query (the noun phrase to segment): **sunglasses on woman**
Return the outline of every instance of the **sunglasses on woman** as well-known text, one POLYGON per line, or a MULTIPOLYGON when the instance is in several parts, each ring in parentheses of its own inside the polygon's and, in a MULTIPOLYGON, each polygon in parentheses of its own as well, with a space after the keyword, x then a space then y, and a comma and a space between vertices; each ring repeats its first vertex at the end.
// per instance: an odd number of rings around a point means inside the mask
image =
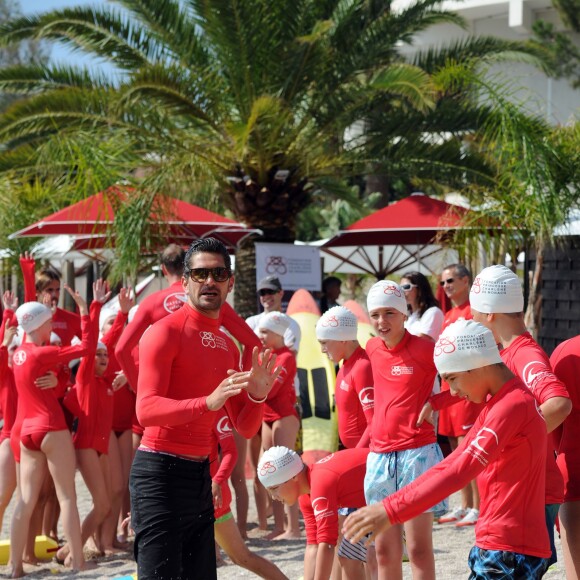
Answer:
POLYGON ((216 267, 214 268, 194 268, 187 271, 185 275, 190 277, 194 281, 200 283, 204 282, 211 276, 215 282, 223 282, 227 280, 231 277, 231 271, 225 267, 216 267))
POLYGON ((411 290, 413 288, 419 287, 415 284, 410 283, 400 284, 401 289, 406 292, 411 290))

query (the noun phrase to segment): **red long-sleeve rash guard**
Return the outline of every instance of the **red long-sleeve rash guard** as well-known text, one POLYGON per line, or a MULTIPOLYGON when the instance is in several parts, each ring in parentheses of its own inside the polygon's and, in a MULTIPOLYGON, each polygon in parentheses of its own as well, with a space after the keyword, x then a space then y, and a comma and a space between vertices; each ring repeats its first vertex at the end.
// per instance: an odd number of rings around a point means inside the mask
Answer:
POLYGON ((338 538, 338 517, 337 510, 341 507, 359 508, 366 505, 364 494, 364 480, 369 449, 356 448, 343 450, 325 457, 307 469, 307 475, 310 485, 310 494, 305 494, 299 497, 299 505, 303 515, 306 529, 307 544, 327 543, 335 546, 338 538))
POLYGON ((72 411, 78 418, 78 426, 73 440, 76 449, 93 449, 102 454, 107 454, 113 414, 113 394, 110 377, 98 377, 95 373, 95 359, 97 344, 99 316, 102 304, 93 301, 90 310, 90 316, 92 328, 92 339, 89 345, 87 355, 82 358, 77 374, 74 388, 70 390, 65 399, 65 404, 69 405, 70 400, 75 398, 78 406, 77 412, 72 411))
POLYGON ((437 442, 433 425, 425 421, 418 427, 416 425, 421 409, 431 394, 436 375, 433 359, 434 342, 415 336, 406 331, 403 339, 393 349, 388 349, 382 339, 375 337, 367 342, 366 349, 372 368, 374 383, 374 416, 371 431, 371 452, 382 453, 416 448, 437 442))
POLYGON ((294 386, 294 382, 297 370, 296 359, 294 355, 286 346, 273 352, 277 355, 276 366, 281 367, 281 371, 270 392, 264 407, 264 415, 263 420, 267 422, 273 422, 292 415, 297 416, 297 411, 295 410, 296 396, 296 392, 294 386))
POLYGON ((230 510, 232 496, 228 481, 234 469, 238 456, 237 450, 230 420, 223 407, 216 413, 217 419, 212 432, 212 450, 209 457, 210 465, 210 473, 212 481, 220 485, 222 497, 222 507, 214 507, 214 517, 217 519, 228 513, 230 510), (219 457, 218 446, 221 453, 221 462, 219 457))
MULTIPOLYGON (((206 399, 227 375, 227 369, 239 369, 239 352, 233 341, 219 330, 220 321, 205 316, 187 304, 182 308, 156 323, 143 335, 139 350, 140 365, 137 395, 137 415, 140 422, 145 428, 142 444, 151 449, 178 454, 202 456, 209 455, 211 448, 211 432, 217 416, 207 408, 206 399)), ((258 431, 262 420, 263 404, 254 403, 243 393, 227 400, 226 409, 237 431, 244 436, 250 438, 258 431)))
POLYGON ((383 503, 392 524, 402 523, 419 515, 452 493, 464 487, 476 476, 481 499, 480 515, 475 530, 475 545, 483 549, 510 551, 543 558, 549 557, 550 551, 544 513, 545 449, 547 438, 546 425, 531 394, 517 377, 506 383, 498 393, 490 399, 478 417, 473 427, 453 453, 407 486, 384 499, 383 503))
MULTIPOLYGON (((524 384, 528 387, 540 406, 550 399, 556 397, 569 398, 568 389, 555 375, 552 370, 549 359, 544 351, 535 341, 529 333, 525 333, 513 341, 509 346, 500 351, 500 355, 508 368, 521 379, 524 384)), ((562 503, 564 498, 564 480, 556 463, 554 449, 553 438, 549 435, 548 440, 546 460, 546 495, 545 500, 546 504, 553 504, 562 503)))
POLYGON ((185 304, 187 298, 181 282, 175 282, 167 288, 152 294, 146 298, 140 303, 133 319, 125 329, 115 348, 115 355, 131 386, 136 389, 138 382, 139 367, 133 358, 132 351, 138 344, 140 339, 149 326, 178 310, 185 304))
POLYGON ((67 429, 67 425, 54 389, 40 389, 35 386, 34 381, 56 367, 60 363, 67 363, 71 360, 86 355, 91 336, 91 327, 89 317, 84 315, 81 319, 82 333, 82 340, 80 344, 66 347, 38 346, 32 343, 23 343, 16 351, 13 358, 15 380, 19 397, 19 412, 22 405, 24 417, 21 430, 22 435, 43 432, 55 431, 67 429))
POLYGON ((366 352, 359 346, 352 355, 345 361, 337 374, 335 396, 338 413, 338 428, 340 440, 346 448, 363 447, 369 447, 371 427, 374 410, 374 389, 371 365, 366 352))
POLYGON ((561 343, 555 350, 549 359, 556 374, 567 386, 573 406, 572 410, 559 429, 556 437, 554 437, 558 451, 557 463, 563 476, 564 482, 565 502, 580 501, 580 385, 579 381, 580 371, 580 335, 561 343))

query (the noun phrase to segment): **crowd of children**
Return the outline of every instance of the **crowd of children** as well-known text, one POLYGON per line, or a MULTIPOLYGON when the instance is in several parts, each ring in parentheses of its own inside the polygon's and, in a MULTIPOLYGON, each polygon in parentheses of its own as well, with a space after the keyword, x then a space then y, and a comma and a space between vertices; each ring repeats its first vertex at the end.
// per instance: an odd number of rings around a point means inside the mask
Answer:
MULTIPOLYGON (((246 419, 253 429, 237 433, 231 411, 245 374, 230 375, 218 405, 209 396, 199 420, 210 428, 192 452, 183 429, 183 457, 210 457, 215 540, 234 562, 265 578, 286 578, 275 564, 251 552, 245 544, 248 500, 245 481, 246 455, 254 467, 258 525, 266 529, 269 509, 275 520, 270 539, 300 539, 299 505, 306 530, 304 579, 402 578, 402 557, 408 556, 414 578, 434 579, 433 521, 476 526, 476 541, 468 559, 473 578, 540 578, 556 557, 554 534, 558 513, 568 578, 577 578, 580 571, 580 457, 576 434, 580 409, 578 381, 580 344, 576 338, 561 345, 549 359, 527 331, 523 322, 523 295, 519 278, 503 265, 486 268, 472 282, 465 266, 451 265, 443 271, 441 285, 454 306, 444 316, 424 275, 412 271, 404 275, 399 283, 380 280, 367 294, 367 310, 376 335, 363 348, 357 339, 357 318, 347 307, 335 306, 323 313, 314 330, 322 351, 339 367, 335 390, 340 450, 307 467, 295 451, 300 422, 296 380, 300 332, 292 318, 281 312, 282 286, 273 275, 257 284, 264 312, 245 323, 225 304, 216 327, 221 324, 244 348, 245 369, 256 345, 275 353, 277 372, 264 404, 258 436, 252 436, 261 416, 246 419), (437 440, 438 432, 452 438, 452 452, 444 459, 437 440), (461 489, 463 505, 449 510, 447 497, 461 489), (232 517, 230 478, 236 494, 238 522, 232 517)), ((59 520, 66 538, 55 557, 77 571, 92 565, 83 555, 87 546, 99 555, 127 549, 128 476, 136 449, 142 462, 151 457, 147 438, 142 442, 143 428, 158 425, 159 406, 155 395, 141 392, 139 418, 135 412, 138 374, 163 374, 165 358, 186 339, 176 329, 169 348, 147 358, 160 332, 171 333, 186 300, 182 248, 171 245, 162 254, 162 270, 170 286, 149 296, 135 309, 130 290, 121 287, 115 312, 103 306, 111 297, 107 283, 97 280, 89 308, 80 294, 64 286, 76 305, 78 314, 59 309, 60 279, 50 267, 38 270, 30 255, 21 256, 26 301, 20 306, 12 291, 4 293, 0 354, 1 408, 4 422, 0 438, 0 518, 17 489, 17 498, 11 525, 11 577, 23 576, 25 563, 34 563, 34 537, 41 533, 55 537, 59 520), (80 522, 74 480, 78 468, 92 499, 92 510, 80 522), (173 317, 144 335, 148 328, 168 316, 173 317)), ((189 274, 225 282, 229 279, 219 267, 189 274)), ((171 413, 176 425, 193 410, 176 400, 171 413)), ((222 340, 210 332, 201 342, 222 340)), ((173 448, 158 453, 173 456, 173 448)))

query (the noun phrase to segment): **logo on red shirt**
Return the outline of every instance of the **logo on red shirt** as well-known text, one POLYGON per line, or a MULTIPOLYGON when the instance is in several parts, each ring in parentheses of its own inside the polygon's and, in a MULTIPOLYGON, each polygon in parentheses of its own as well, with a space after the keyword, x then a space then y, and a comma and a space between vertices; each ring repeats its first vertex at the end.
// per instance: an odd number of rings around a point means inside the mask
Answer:
POLYGON ((227 416, 223 416, 218 422, 216 426, 217 431, 223 436, 228 436, 232 431, 232 429, 227 416))
POLYGON ((385 295, 394 295, 399 297, 402 295, 400 290, 395 286, 390 285, 386 285, 383 290, 385 295))
POLYGON ((364 407, 374 406, 374 387, 364 387, 359 393, 359 400, 364 407))
POLYGON ((325 497, 319 497, 312 500, 312 504, 314 515, 317 518, 325 514, 328 510, 328 499, 325 497))
POLYGON ((400 365, 395 365, 397 366, 393 366, 391 370, 391 374, 395 376, 408 375, 412 375, 414 371, 413 372, 413 367, 402 366, 400 365))
POLYGON ((21 350, 19 350, 14 353, 13 360, 14 364, 18 365, 19 366, 25 363, 27 356, 26 352, 21 350))
POLYGON ((537 381, 545 377, 551 373, 544 362, 535 360, 526 364, 522 372, 522 378, 524 382, 529 389, 533 391, 537 385, 537 381))
POLYGON ((334 455, 334 453, 332 453, 322 458, 315 463, 320 464, 328 462, 334 455))
POLYGON ((349 389, 349 384, 344 380, 342 380, 339 386, 340 389, 346 391, 350 390, 349 389))
POLYGON ((202 346, 214 349, 219 348, 227 351, 228 349, 226 341, 221 337, 216 335, 210 331, 200 331, 199 333, 201 340, 202 346))
POLYGON ((471 290, 474 294, 479 294, 481 291, 481 282, 479 277, 476 277, 473 283, 471 290))
POLYGON ((453 353, 456 349, 456 343, 455 345, 456 337, 440 337, 437 342, 434 349, 434 356, 439 356, 444 353, 447 354, 453 353))
POLYGON ((268 474, 274 473, 276 470, 276 466, 267 460, 266 462, 264 462, 260 469, 260 475, 264 476, 268 474))
POLYGON ((499 445, 499 439, 495 431, 486 427, 482 427, 474 438, 470 441, 469 445, 465 451, 469 453, 484 465, 488 465, 488 459, 484 456, 490 454, 482 445, 486 445, 486 441, 490 440, 490 433, 495 439, 497 444, 499 445))
POLYGON ((169 313, 171 313, 179 309, 183 306, 187 299, 186 293, 174 293, 165 297, 163 304, 164 309, 169 313))

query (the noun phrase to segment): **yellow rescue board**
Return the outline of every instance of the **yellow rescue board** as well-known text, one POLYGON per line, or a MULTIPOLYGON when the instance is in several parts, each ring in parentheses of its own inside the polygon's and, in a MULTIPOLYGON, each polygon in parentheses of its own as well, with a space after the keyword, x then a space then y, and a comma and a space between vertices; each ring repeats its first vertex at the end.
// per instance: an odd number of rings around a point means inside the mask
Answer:
POLYGON ((301 330, 301 340, 297 358, 298 374, 300 385, 300 397, 302 408, 302 432, 303 459, 308 463, 338 449, 338 436, 336 410, 334 398, 335 381, 336 377, 334 365, 322 351, 316 337, 315 327, 320 315, 318 307, 313 297, 308 291, 302 289, 295 292, 287 306, 287 314, 296 320, 301 330))
MULTIPOLYGON (((58 543, 53 539, 44 535, 39 536, 36 536, 35 543, 35 555, 38 559, 47 560, 51 559, 56 553, 58 549, 58 543)), ((8 563, 10 554, 10 540, 0 540, 0 565, 5 565, 8 563)))

